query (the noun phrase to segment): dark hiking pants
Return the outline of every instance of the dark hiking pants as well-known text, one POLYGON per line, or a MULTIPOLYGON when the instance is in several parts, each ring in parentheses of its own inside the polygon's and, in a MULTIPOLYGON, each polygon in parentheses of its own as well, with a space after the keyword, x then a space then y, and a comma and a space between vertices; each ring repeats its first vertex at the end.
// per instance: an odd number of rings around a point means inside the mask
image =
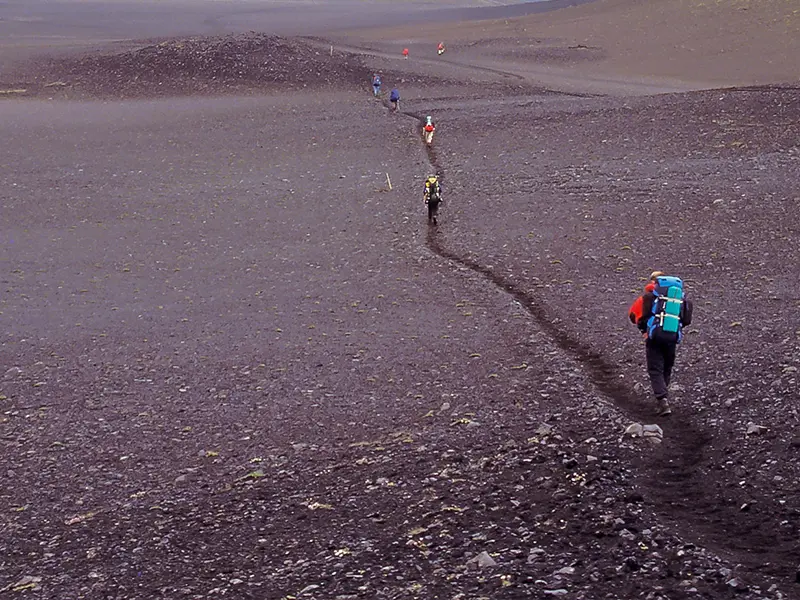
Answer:
POLYGON ((435 220, 438 212, 440 201, 436 201, 428 200, 428 217, 429 221, 435 220))
POLYGON ((646 354, 647 368, 654 394, 659 399, 668 397, 668 387, 670 382, 672 369, 674 364, 677 344, 673 343, 661 343, 648 339, 646 342, 646 354))

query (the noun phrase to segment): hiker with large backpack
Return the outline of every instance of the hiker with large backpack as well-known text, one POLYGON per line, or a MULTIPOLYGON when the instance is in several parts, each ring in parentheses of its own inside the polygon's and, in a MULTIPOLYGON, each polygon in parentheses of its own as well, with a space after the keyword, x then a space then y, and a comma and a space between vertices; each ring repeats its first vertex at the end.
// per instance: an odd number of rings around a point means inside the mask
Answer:
POLYGON ((429 147, 432 143, 433 135, 434 135, 436 128, 431 116, 427 116, 425 124, 423 127, 423 137, 425 142, 429 147))
POLYGON ((670 381, 675 360, 677 347, 681 340, 683 327, 690 325, 692 320, 692 302, 686 297, 683 283, 680 278, 667 276, 662 271, 654 271, 650 277, 643 294, 636 299, 629 309, 629 318, 643 334, 645 339, 647 368, 657 405, 659 415, 664 416, 671 414, 668 398, 670 381))
POLYGON ((399 90, 396 87, 391 90, 390 95, 390 102, 392 106, 394 112, 397 112, 399 110, 400 96, 399 90))
POLYGON ((428 220, 430 224, 437 225, 437 217, 439 206, 442 200, 442 192, 441 183, 437 175, 431 174, 425 179, 424 200, 428 208, 428 220))

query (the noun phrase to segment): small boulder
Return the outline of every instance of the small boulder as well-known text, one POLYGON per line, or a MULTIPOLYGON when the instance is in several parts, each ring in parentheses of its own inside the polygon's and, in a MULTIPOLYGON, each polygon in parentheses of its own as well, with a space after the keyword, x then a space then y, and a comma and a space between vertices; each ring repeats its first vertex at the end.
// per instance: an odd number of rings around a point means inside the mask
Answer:
POLYGON ((652 443, 658 444, 663 441, 663 430, 659 425, 655 424, 649 424, 643 426, 643 437, 652 443))
POLYGON ((625 435, 634 438, 638 437, 642 437, 644 430, 643 424, 638 423, 632 423, 625 429, 625 435))
POLYGON ((299 595, 301 595, 309 593, 320 588, 320 586, 316 584, 311 584, 302 589, 299 593, 299 595))
POLYGON ((491 557, 487 551, 482 551, 477 555, 467 561, 467 566, 469 567, 481 569, 494 567, 498 563, 491 557))
POLYGON ((10 368, 5 372, 4 377, 4 378, 9 379, 16 377, 22 374, 22 369, 19 367, 15 366, 10 368))
POLYGON ((649 424, 643 426, 643 436, 646 437, 653 437, 651 436, 663 437, 663 430, 659 425, 655 424, 649 424))
POLYGON ((767 430, 768 428, 764 426, 758 425, 751 421, 752 422, 748 422, 746 430, 746 435, 750 436, 751 435, 759 435, 767 430))

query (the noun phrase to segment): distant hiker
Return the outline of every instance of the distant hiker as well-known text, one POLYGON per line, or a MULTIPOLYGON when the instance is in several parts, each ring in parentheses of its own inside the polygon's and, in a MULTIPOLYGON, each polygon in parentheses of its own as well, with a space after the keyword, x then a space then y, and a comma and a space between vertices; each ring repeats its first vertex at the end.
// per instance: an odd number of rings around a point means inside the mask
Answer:
POLYGON ((433 174, 427 177, 425 183, 424 200, 428 208, 428 221, 434 225, 437 225, 437 216, 439 205, 442 200, 442 189, 437 175, 433 174))
POLYGON ((399 110, 400 94, 398 88, 392 88, 390 95, 390 101, 393 107, 394 112, 399 110))
POLYGON ((435 125, 432 121, 432 117, 427 115, 425 124, 423 127, 423 134, 426 144, 431 145, 432 141, 435 130, 435 125))
POLYGON ((408 58, 409 54, 409 50, 408 48, 404 48, 402 52, 403 57, 406 59, 408 58))
POLYGON ((443 43, 444 42, 440 42, 437 47, 437 49, 438 55, 442 55, 445 51, 445 47, 443 43))
POLYGON ((679 278, 666 276, 660 271, 653 271, 645 288, 644 293, 635 300, 629 309, 629 319, 644 335, 646 342, 646 359, 648 372, 660 415, 665 416, 671 413, 668 398, 668 390, 676 354, 676 349, 682 338, 682 328, 691 324, 692 318, 692 302, 685 297, 683 282, 679 278))
POLYGON ((380 75, 376 73, 373 75, 372 82, 373 91, 375 97, 379 96, 382 83, 380 75))

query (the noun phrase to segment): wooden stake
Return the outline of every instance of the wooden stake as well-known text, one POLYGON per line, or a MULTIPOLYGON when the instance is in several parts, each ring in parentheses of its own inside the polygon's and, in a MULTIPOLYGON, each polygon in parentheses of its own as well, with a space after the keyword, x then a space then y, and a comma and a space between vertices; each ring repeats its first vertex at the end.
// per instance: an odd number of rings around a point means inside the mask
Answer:
POLYGON ((388 187, 390 191, 392 190, 392 186, 388 173, 386 173, 386 177, 388 185, 388 187))
POLYGON ((330 48, 330 56, 333 56, 333 45, 331 45, 330 48))

